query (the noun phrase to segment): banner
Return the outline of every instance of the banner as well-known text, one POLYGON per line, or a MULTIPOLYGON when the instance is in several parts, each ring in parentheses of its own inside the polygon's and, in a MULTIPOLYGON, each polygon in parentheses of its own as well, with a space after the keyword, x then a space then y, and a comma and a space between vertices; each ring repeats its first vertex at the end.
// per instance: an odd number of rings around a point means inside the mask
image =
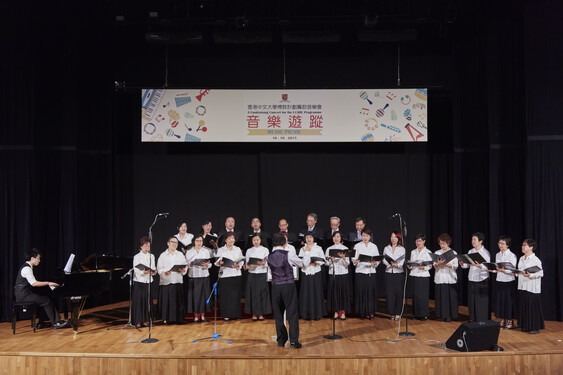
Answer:
POLYGON ((278 90, 150 89, 142 90, 142 111, 141 142, 423 142, 427 141, 427 89, 412 89, 278 90))

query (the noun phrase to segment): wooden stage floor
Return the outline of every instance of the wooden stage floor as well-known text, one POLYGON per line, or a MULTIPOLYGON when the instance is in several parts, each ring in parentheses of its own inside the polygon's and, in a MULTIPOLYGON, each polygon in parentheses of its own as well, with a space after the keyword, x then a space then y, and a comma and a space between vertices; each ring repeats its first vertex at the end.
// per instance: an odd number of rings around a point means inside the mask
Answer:
POLYGON ((445 342, 461 322, 444 323, 437 321, 409 322, 409 330, 417 334, 411 339, 397 338, 399 324, 381 313, 373 322, 350 317, 345 321, 337 321, 336 330, 343 338, 339 340, 327 340, 323 336, 332 332, 332 320, 300 321, 302 349, 279 348, 272 337, 275 333, 273 318, 258 323, 247 319, 229 322, 219 321, 216 330, 232 343, 210 340, 193 343, 193 340, 211 336, 215 330, 212 321, 207 323, 164 326, 156 322, 151 335, 159 342, 148 344, 140 343, 148 334, 148 329, 121 328, 127 319, 127 304, 121 303, 84 311, 78 334, 73 334, 72 329, 55 330, 43 329, 33 333, 28 320, 22 320, 17 323, 16 335, 12 335, 11 323, 0 323, 0 374, 75 374, 82 373, 105 374, 329 374, 370 374, 377 372, 408 374, 442 374, 455 373, 487 375, 492 374, 563 374, 563 323, 547 321, 545 330, 536 336, 514 330, 501 330, 498 342, 505 352, 478 352, 462 353, 445 349, 445 342))

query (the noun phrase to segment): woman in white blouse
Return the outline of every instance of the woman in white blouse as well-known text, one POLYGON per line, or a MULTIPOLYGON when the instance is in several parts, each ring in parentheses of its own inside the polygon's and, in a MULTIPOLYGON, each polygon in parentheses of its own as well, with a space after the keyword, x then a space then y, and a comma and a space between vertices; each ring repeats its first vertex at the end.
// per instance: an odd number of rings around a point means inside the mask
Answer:
MULTIPOLYGON (((438 262, 434 262, 435 273, 434 277, 435 287, 435 310, 436 316, 445 322, 450 322, 458 317, 457 284, 457 275, 458 261, 455 257, 447 263, 444 258, 440 258, 438 262)), ((437 241, 441 249, 434 253, 439 256, 452 251, 454 255, 458 254, 450 248, 452 240, 451 236, 446 233, 439 235, 437 241)))
POLYGON ((254 234, 251 238, 252 246, 246 252, 246 263, 243 268, 248 271, 248 275, 245 292, 245 313, 252 314, 252 321, 264 321, 264 315, 271 314, 271 302, 267 277, 267 259, 269 252, 267 248, 262 245, 262 238, 260 234, 254 234), (256 258, 258 265, 248 265, 250 258, 256 258))
POLYGON ((342 237, 341 232, 337 231, 332 234, 333 245, 326 249, 325 256, 328 259, 331 250, 343 250, 337 253, 338 256, 330 256, 328 263, 329 267, 328 274, 327 305, 328 312, 333 311, 335 320, 339 315, 341 320, 346 320, 346 312, 350 312, 350 288, 348 271, 349 261, 347 255, 348 248, 342 244, 342 237))
POLYGON ((542 263, 538 257, 534 253, 537 247, 536 241, 532 239, 525 239, 522 244, 522 253, 525 255, 520 258, 518 265, 518 269, 524 273, 518 274, 519 306, 519 319, 518 324, 522 331, 532 334, 538 334, 540 329, 544 329, 544 323, 543 312, 541 302, 541 279, 543 276, 543 270, 542 263), (539 268, 539 271, 530 273, 529 271, 523 272, 533 266, 539 268))
MULTIPOLYGON (((145 236, 139 240, 140 251, 134 256, 133 260, 134 280, 132 288, 131 323, 138 328, 142 326, 147 326, 150 318, 149 315, 149 284, 153 282, 153 277, 156 273, 156 266, 154 254, 149 253, 151 244, 149 238, 145 236), (143 270, 136 267, 141 265, 146 266, 143 270), (151 273, 150 269, 154 269, 151 273)), ((151 305, 150 311, 154 312, 151 305)))
POLYGON ((392 232, 390 236, 390 243, 384 249, 384 254, 393 260, 396 260, 402 257, 399 261, 392 261, 390 262, 384 258, 383 262, 386 268, 385 273, 385 279, 386 301, 387 311, 391 316, 391 320, 399 320, 402 308, 404 284, 404 270, 405 254, 406 252, 402 242, 402 236, 400 232, 392 232))
POLYGON ((377 246, 370 241, 372 236, 372 232, 369 228, 364 228, 361 235, 362 241, 358 243, 354 246, 355 254, 353 258, 353 263, 355 266, 355 288, 354 307, 356 312, 360 315, 362 319, 374 320, 374 315, 377 311, 377 303, 378 302, 377 287, 376 268, 380 262, 374 261, 366 262, 360 261, 360 255, 374 256, 378 256, 379 252, 377 246))
POLYGON ((190 246, 192 245, 193 235, 194 234, 188 233, 187 232, 187 222, 185 221, 182 221, 177 224, 178 234, 175 235, 179 242, 178 246, 178 250, 180 250, 185 254, 190 246))
POLYGON ((237 261, 244 258, 241 249, 234 245, 235 241, 235 232, 225 232, 224 237, 225 245, 217 250, 217 260, 215 265, 220 268, 219 272, 218 289, 218 294, 220 298, 220 314, 226 322, 232 319, 237 319, 240 317, 241 283, 242 282, 241 263, 237 261), (223 266, 225 257, 226 258, 236 262, 229 267, 223 266))
POLYGON ((298 257, 305 257, 306 252, 312 257, 320 258, 323 262, 314 260, 304 261, 304 266, 301 270, 300 286, 299 293, 299 311, 301 319, 310 320, 320 320, 326 313, 324 301, 324 293, 322 280, 321 265, 325 265, 324 257, 324 253, 321 247, 316 244, 312 233, 308 232, 305 236, 305 244, 300 250, 298 257))
MULTIPOLYGON (((489 311, 489 273, 487 267, 479 263, 469 264, 459 261, 460 266, 464 268, 469 268, 468 279, 468 307, 470 322, 475 322, 489 320, 490 316, 489 311)), ((473 247, 467 254, 479 253, 483 257, 486 262, 490 262, 490 252, 482 245, 486 237, 482 232, 477 232, 472 235, 471 242, 473 247)))
MULTIPOLYGON (((497 267, 495 284, 496 288, 494 309, 495 317, 501 319, 500 325, 506 329, 513 329, 513 320, 516 316, 516 293, 517 285, 514 273, 508 270, 503 267, 499 268, 497 267)), ((515 268, 517 264, 517 258, 515 254, 511 252, 510 248, 511 242, 511 238, 507 236, 500 236, 498 242, 498 246, 500 250, 495 257, 495 263, 509 263, 515 268)))
MULTIPOLYGON (((429 314, 429 285, 430 275, 429 271, 432 267, 431 263, 430 265, 424 265, 414 266, 406 265, 411 270, 410 272, 408 282, 410 294, 408 295, 412 296, 413 304, 413 309, 414 319, 425 321, 429 314)), ((425 246, 425 235, 421 233, 418 233, 415 238, 416 249, 411 251, 410 260, 412 262, 422 261, 420 262, 432 261, 429 250, 425 246)))
POLYGON ((181 267, 175 271, 170 270, 177 265, 186 265, 186 259, 182 252, 177 250, 178 240, 174 235, 167 240, 168 249, 159 256, 157 264, 157 270, 160 277, 159 296, 159 313, 164 324, 175 323, 181 323, 184 321, 185 309, 185 296, 183 286, 183 277, 187 272, 187 267, 181 267))
POLYGON ((194 313, 194 322, 206 322, 205 313, 211 310, 206 301, 211 292, 209 276, 209 269, 212 266, 211 261, 212 255, 211 250, 203 246, 203 239, 202 235, 195 235, 193 239, 193 245, 191 249, 187 251, 185 255, 187 264, 189 265, 188 273, 187 313, 194 313))

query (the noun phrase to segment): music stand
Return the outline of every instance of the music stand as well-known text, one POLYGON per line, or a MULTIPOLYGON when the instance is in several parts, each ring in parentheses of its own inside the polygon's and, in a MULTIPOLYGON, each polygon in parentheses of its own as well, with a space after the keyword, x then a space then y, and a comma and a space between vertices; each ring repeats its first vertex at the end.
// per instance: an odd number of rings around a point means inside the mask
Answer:
MULTIPOLYGON (((134 268, 133 268, 129 270, 120 278, 123 279, 128 276, 129 276, 129 308, 128 319, 127 323, 120 327, 120 330, 124 329, 129 327, 134 328, 141 332, 141 329, 132 324, 131 318, 132 314, 131 312, 132 310, 132 289, 134 273, 134 268)), ((111 331, 112 326, 106 329, 111 331)))

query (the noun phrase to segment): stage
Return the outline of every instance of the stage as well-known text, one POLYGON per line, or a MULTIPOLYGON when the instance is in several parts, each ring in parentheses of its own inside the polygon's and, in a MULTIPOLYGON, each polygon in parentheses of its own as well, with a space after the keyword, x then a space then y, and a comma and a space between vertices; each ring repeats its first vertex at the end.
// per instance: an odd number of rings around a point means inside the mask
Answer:
POLYGON ((301 341, 304 347, 300 349, 280 348, 272 338, 275 333, 273 318, 258 323, 248 319, 226 322, 218 320, 217 331, 233 343, 209 340, 194 343, 193 340, 211 336, 215 330, 212 320, 206 323, 163 326, 158 321, 153 328, 152 335, 158 342, 150 344, 140 343, 148 334, 148 328, 143 328, 141 332, 129 327, 120 329, 127 320, 127 307, 126 302, 85 310, 78 333, 74 335, 72 329, 53 330, 44 328, 33 333, 28 320, 17 321, 16 335, 12 335, 11 322, 0 323, 0 374, 70 374, 83 373, 106 374, 285 374, 371 374, 377 372, 431 374, 464 373, 485 375, 492 374, 550 374, 563 373, 563 322, 546 321, 546 329, 536 336, 514 330, 501 330, 498 345, 504 348, 504 352, 476 352, 462 353, 445 349, 443 345, 461 322, 445 323, 433 320, 409 322, 409 331, 416 333, 413 338, 405 339, 397 335, 399 323, 380 313, 373 321, 351 318, 336 322, 336 332, 344 337, 339 340, 327 340, 323 336, 332 332, 332 320, 300 321, 301 341))

